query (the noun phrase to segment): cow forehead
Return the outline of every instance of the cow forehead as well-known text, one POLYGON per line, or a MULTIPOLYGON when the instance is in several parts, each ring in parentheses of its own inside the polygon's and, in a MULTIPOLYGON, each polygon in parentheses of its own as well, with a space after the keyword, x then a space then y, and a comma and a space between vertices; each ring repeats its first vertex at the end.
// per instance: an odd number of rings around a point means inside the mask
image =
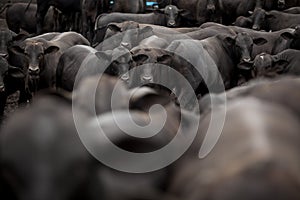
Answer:
POLYGON ((176 6, 172 5, 169 5, 165 7, 165 12, 167 13, 174 12, 178 12, 178 10, 176 6))
POLYGON ((39 42, 31 41, 29 42, 27 42, 25 48, 25 52, 30 53, 37 53, 45 51, 43 49, 43 43, 39 42))

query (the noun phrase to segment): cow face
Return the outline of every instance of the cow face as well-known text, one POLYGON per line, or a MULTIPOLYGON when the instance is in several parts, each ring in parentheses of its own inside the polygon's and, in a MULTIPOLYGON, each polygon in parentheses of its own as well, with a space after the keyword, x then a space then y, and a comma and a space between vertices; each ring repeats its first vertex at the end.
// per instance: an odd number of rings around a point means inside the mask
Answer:
POLYGON ((265 28, 264 26, 266 18, 266 12, 265 10, 260 8, 256 8, 254 11, 252 16, 251 17, 251 18, 253 22, 253 24, 252 29, 255 30, 260 30, 265 28))
POLYGON ((215 1, 216 0, 207 0, 207 4, 206 8, 208 12, 213 14, 214 13, 216 12, 215 1))
POLYGON ((262 45, 266 43, 267 41, 266 39, 262 38, 258 38, 252 39, 250 35, 248 33, 244 32, 242 33, 238 33, 236 37, 234 39, 230 37, 226 37, 225 39, 227 43, 228 42, 232 44, 234 44, 235 50, 238 58, 240 58, 239 62, 242 63, 249 63, 251 60, 251 55, 253 47, 254 44, 258 45, 262 45))
POLYGON ((179 10, 176 6, 172 5, 168 5, 162 10, 166 17, 166 22, 168 23, 166 23, 168 27, 174 27, 178 26, 179 14, 181 12, 183 12, 183 10, 179 10))
POLYGON ((110 53, 103 51, 105 52, 96 52, 95 55, 101 60, 105 60, 110 61, 110 65, 108 67, 105 71, 105 73, 106 73, 113 76, 120 76, 120 77, 123 81, 128 82, 130 77, 128 72, 132 65, 133 61, 131 54, 125 47, 119 46, 121 47, 116 48, 110 53))
POLYGON ((285 0, 278 0, 277 5, 278 3, 278 8, 280 9, 284 9, 286 5, 286 4, 285 0))
POLYGON ((23 45, 13 47, 14 50, 19 53, 24 54, 28 62, 28 75, 31 77, 35 78, 39 76, 41 71, 43 71, 45 55, 59 51, 59 47, 55 46, 50 46, 42 42, 30 41, 24 43, 23 45))

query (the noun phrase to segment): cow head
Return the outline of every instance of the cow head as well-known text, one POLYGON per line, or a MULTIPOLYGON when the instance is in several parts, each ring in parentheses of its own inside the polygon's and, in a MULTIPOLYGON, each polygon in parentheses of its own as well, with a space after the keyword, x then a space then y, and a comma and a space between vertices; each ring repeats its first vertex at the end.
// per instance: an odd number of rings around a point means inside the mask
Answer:
POLYGON ((277 5, 278 3, 278 8, 280 9, 284 9, 286 5, 286 4, 285 0, 278 0, 277 5))
POLYGON ((180 9, 179 10, 176 6, 172 5, 167 5, 164 9, 160 9, 160 12, 164 13, 164 14, 166 18, 166 25, 169 27, 175 27, 179 25, 179 16, 186 12, 187 12, 187 11, 180 9))
POLYGON ((259 77, 263 76, 268 77, 273 77, 277 75, 278 74, 282 73, 285 68, 287 61, 286 61, 282 59, 277 55, 272 55, 264 53, 261 53, 255 57, 253 65, 254 76, 259 77))
POLYGON ((253 47, 254 44, 258 45, 262 45, 266 43, 267 41, 266 39, 262 38, 258 38, 252 39, 252 38, 248 33, 244 32, 240 33, 239 33, 234 37, 229 36, 225 38, 225 42, 230 46, 234 45, 233 46, 235 50, 236 57, 240 59, 239 62, 240 63, 249 63, 251 60, 251 55, 253 47))
POLYGON ((250 18, 252 20, 253 24, 252 28, 253 30, 257 30, 258 32, 258 30, 265 29, 266 15, 266 11, 264 9, 260 8, 255 8, 254 12, 250 12, 248 13, 252 14, 250 18))
POLYGON ((123 81, 128 82, 130 77, 128 72, 132 65, 133 60, 131 54, 127 48, 121 46, 117 48, 116 48, 111 52, 104 51, 96 52, 95 55, 101 60, 105 60, 110 61, 110 65, 108 67, 105 71, 105 73, 106 73, 113 76, 120 76, 120 77, 123 81))
MULTIPOLYGON (((45 55, 53 53, 58 51, 59 47, 48 44, 46 41, 42 41, 44 42, 38 41, 26 40, 19 45, 11 47, 11 50, 18 54, 20 54, 25 57, 26 61, 26 66, 23 66, 26 76, 26 82, 30 83, 33 88, 30 88, 36 90, 39 79, 40 73, 43 72, 45 64, 45 55)), ((31 87, 29 85, 25 85, 26 89, 31 87)))
POLYGON ((157 59, 160 55, 161 57, 161 52, 159 49, 149 48, 144 48, 140 49, 134 49, 132 50, 134 65, 136 67, 135 72, 133 76, 134 82, 137 83, 146 84, 153 83, 155 78, 155 67, 153 67, 153 64, 157 63, 157 59), (140 66, 143 65, 142 67, 137 67, 140 66))
POLYGON ((207 0, 207 4, 206 8, 209 13, 215 13, 216 12, 216 8, 215 4, 216 4, 215 0, 207 0))

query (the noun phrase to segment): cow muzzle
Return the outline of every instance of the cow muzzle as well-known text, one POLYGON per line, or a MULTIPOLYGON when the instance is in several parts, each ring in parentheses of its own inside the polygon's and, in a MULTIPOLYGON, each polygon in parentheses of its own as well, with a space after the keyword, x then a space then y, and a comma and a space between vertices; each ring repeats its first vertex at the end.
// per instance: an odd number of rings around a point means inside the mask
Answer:
POLYGON ((129 80, 129 75, 130 74, 126 73, 121 76, 121 80, 125 81, 126 82, 130 81, 129 80))
POLYGON ((248 63, 252 60, 251 59, 250 57, 246 57, 242 59, 244 63, 245 62, 248 63))
POLYGON ((4 84, 0 84, 0 92, 5 92, 5 88, 4 84))
POLYGON ((215 7, 216 6, 212 4, 208 4, 207 6, 207 10, 212 13, 214 13, 216 9, 215 7))
POLYGON ((143 75, 142 77, 142 81, 145 83, 152 83, 153 81, 153 76, 149 75, 143 75))
POLYGON ((256 31, 260 30, 260 27, 256 25, 253 25, 252 28, 254 30, 258 30, 256 31))
POLYGON ((175 20, 169 20, 168 22, 168 26, 172 26, 171 27, 176 25, 176 24, 175 20))
POLYGON ((35 76, 33 77, 39 76, 40 70, 38 66, 29 66, 29 75, 31 76, 35 76))

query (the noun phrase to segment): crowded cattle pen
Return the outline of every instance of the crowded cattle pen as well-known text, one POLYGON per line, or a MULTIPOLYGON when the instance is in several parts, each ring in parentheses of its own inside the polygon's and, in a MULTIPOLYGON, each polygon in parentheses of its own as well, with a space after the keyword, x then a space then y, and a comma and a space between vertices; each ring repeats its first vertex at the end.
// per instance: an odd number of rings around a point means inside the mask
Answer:
POLYGON ((0 199, 7 200, 239 200, 300 200, 300 10, 300 0, 0 0, 0 199))

